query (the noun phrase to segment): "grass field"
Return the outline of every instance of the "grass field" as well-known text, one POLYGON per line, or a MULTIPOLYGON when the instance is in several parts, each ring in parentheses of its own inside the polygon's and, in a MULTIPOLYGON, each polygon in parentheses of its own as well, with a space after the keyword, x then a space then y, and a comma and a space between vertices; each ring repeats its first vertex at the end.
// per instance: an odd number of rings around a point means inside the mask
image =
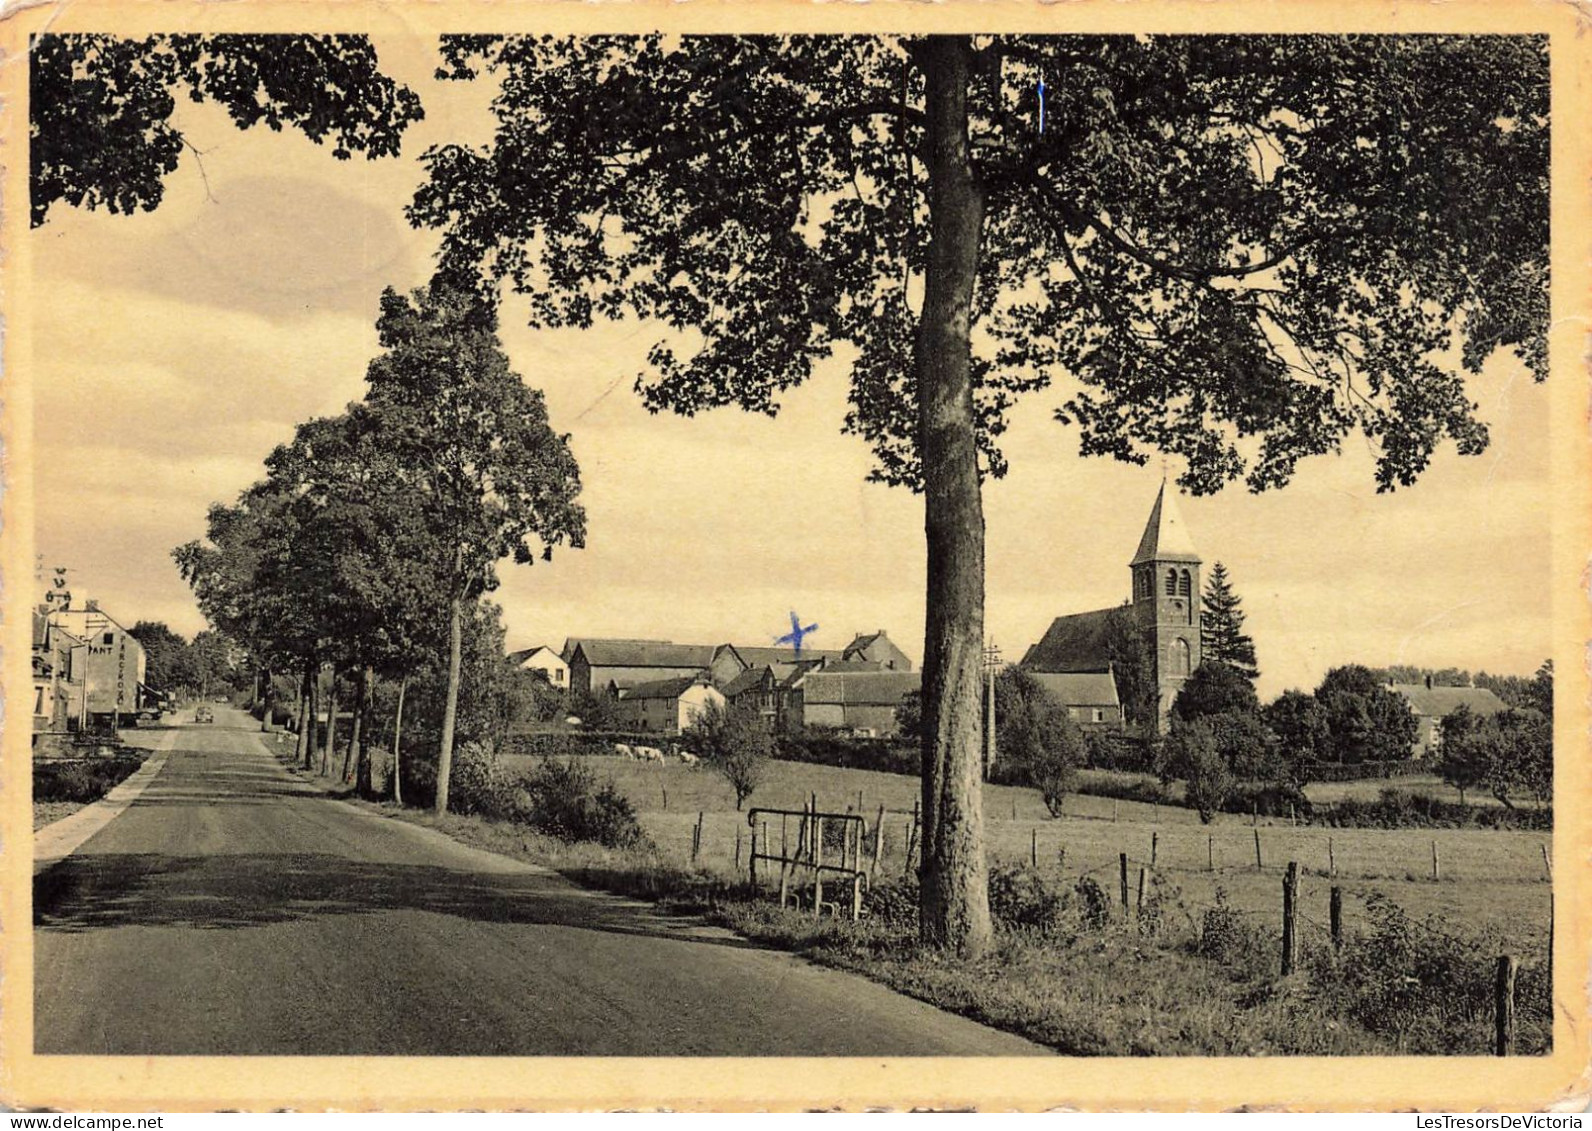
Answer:
MULTIPOLYGON (((1457 925, 1496 927, 1523 944, 1539 945, 1547 930, 1551 891, 1541 853, 1551 834, 1493 830, 1397 830, 1291 827, 1286 819, 1252 825, 1249 818, 1224 814, 1205 827, 1191 810, 1077 794, 1067 797, 1062 817, 1051 818, 1036 790, 989 784, 983 793, 992 859, 1017 863, 1035 856, 1043 869, 1071 882, 1087 874, 1114 896, 1118 893, 1120 852, 1129 854, 1131 889, 1154 852, 1154 873, 1170 903, 1195 919, 1215 902, 1218 885, 1232 909, 1267 922, 1280 916, 1281 876, 1289 860, 1300 865, 1301 915, 1307 932, 1326 929, 1329 887, 1336 883, 1344 889, 1345 922, 1351 929, 1368 896, 1380 892, 1417 919, 1435 914, 1457 925), (1432 847, 1436 843, 1441 879, 1432 880, 1432 847), (1258 829, 1263 867, 1255 868, 1255 834, 1258 829), (1329 840, 1336 878, 1329 877, 1329 840)), ((686 863, 699 813, 703 828, 700 864, 728 875, 743 871, 752 832, 727 783, 710 770, 596 757, 588 759, 600 778, 611 778, 636 807, 642 825, 667 857, 686 863), (738 838, 742 868, 736 868, 738 838)), ((747 807, 797 810, 814 793, 823 812, 862 812, 872 830, 881 804, 885 811, 881 875, 902 875, 907 869, 905 850, 919 783, 914 777, 775 760, 747 807)), ((770 841, 779 843, 778 817, 768 819, 770 841)), ((534 760, 510 758, 511 768, 534 760)))

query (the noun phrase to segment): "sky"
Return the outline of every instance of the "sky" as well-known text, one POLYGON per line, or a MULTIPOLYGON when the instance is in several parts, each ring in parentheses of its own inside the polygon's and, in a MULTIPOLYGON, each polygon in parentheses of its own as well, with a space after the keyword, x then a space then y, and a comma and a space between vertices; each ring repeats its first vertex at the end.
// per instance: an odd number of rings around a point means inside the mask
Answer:
MULTIPOLYGON (((361 394, 382 287, 414 288, 429 276, 435 237, 409 228, 401 213, 422 173, 417 158, 431 144, 487 138, 487 87, 434 82, 432 45, 377 40, 384 68, 419 91, 427 112, 394 160, 340 162, 295 132, 238 131, 216 110, 179 103, 179 123, 201 156, 186 153, 157 211, 128 217, 55 206, 33 242, 36 548, 48 565, 69 567, 74 592, 96 598, 123 623, 160 619, 187 636, 205 626, 169 552, 204 533, 206 507, 229 501, 263 473, 262 459, 304 419, 336 413, 361 394)), ((501 333, 517 373, 545 392, 554 427, 568 433, 582 470, 588 546, 527 567, 504 563, 500 591, 510 649, 590 635, 765 644, 788 630, 791 612, 819 627, 810 644, 839 649, 857 633, 884 630, 915 660, 921 659, 925 573, 921 499, 864 480, 871 461, 864 441, 840 434, 847 389, 843 357, 787 396, 773 421, 729 408, 693 418, 648 415, 632 389, 657 330, 629 322, 580 331, 530 332, 509 302, 501 333)), ((1258 496, 1238 488, 1178 502, 1205 564, 1225 562, 1258 649, 1261 696, 1314 686, 1332 665, 1403 663, 1529 674, 1550 653, 1548 395, 1512 356, 1498 354, 1469 386, 1494 439, 1485 455, 1462 459, 1447 445, 1416 487, 1378 496, 1366 443, 1351 437, 1342 454, 1305 461, 1290 487, 1258 496)), ((1041 392, 1017 407, 1003 445, 1013 470, 985 487, 988 633, 1008 659, 1018 659, 1055 616, 1119 604, 1130 594, 1128 569, 1163 472, 1078 455, 1077 433, 1050 418, 1060 396, 1041 392)))

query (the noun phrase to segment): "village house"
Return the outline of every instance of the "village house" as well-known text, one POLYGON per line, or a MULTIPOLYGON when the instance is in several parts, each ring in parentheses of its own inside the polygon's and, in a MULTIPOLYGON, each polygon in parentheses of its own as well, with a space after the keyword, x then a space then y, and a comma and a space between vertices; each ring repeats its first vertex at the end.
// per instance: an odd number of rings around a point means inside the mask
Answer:
POLYGON ((659 640, 571 638, 566 644, 563 656, 568 665, 570 690, 577 696, 587 696, 612 686, 620 690, 627 690, 641 684, 702 674, 709 670, 716 649, 710 645, 688 645, 659 640))
POLYGON ((698 674, 645 682, 619 691, 616 705, 620 729, 628 731, 676 736, 689 726, 710 704, 725 705, 725 696, 711 684, 708 675, 698 674))
POLYGON ((145 685, 146 657, 143 647, 124 626, 91 599, 80 608, 52 609, 46 614, 51 631, 63 631, 81 643, 85 659, 82 670, 83 694, 87 701, 78 711, 90 722, 129 725, 135 722, 140 711, 159 696, 145 685))
POLYGON ((914 666, 905 653, 890 640, 884 630, 880 630, 871 634, 858 634, 837 659, 874 663, 886 670, 901 672, 911 672, 914 666))
POLYGON ((892 737, 898 733, 897 711, 905 696, 921 689, 921 673, 885 670, 849 671, 818 668, 800 675, 792 687, 790 709, 796 712, 804 726, 839 729, 860 737, 892 737))
POLYGON ((64 733, 78 728, 83 719, 86 692, 87 642, 64 628, 52 623, 47 607, 41 607, 32 614, 32 647, 31 651, 33 695, 32 730, 35 736, 42 733, 64 733))
POLYGON ((745 672, 773 665, 784 665, 825 660, 840 660, 843 654, 839 651, 802 648, 799 652, 792 647, 738 645, 726 643, 715 648, 709 667, 715 685, 724 688, 745 672))
POLYGON ((1106 672, 1031 673, 1034 679, 1052 699, 1065 706, 1071 720, 1086 728, 1119 728, 1123 720, 1114 674, 1109 668, 1106 672))
POLYGON ((560 691, 567 690, 569 686, 569 665, 560 655, 544 644, 509 653, 507 658, 514 666, 540 676, 551 686, 560 691))
POLYGON ((1424 683, 1412 684, 1391 683, 1388 687, 1405 699, 1417 719, 1417 734, 1412 746, 1412 757, 1416 759, 1435 757, 1441 752, 1442 720, 1462 706, 1479 716, 1490 716, 1507 709, 1507 705, 1490 689, 1467 686, 1434 686, 1429 676, 1424 683))

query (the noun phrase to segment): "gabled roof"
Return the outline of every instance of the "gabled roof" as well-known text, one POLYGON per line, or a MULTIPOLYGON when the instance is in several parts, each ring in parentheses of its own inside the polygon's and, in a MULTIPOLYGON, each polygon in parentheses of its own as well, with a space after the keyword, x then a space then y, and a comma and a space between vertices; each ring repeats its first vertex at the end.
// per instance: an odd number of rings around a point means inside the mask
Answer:
POLYGON ((818 669, 807 674, 802 683, 805 703, 874 706, 897 706, 907 694, 921 690, 921 672, 882 671, 837 673, 818 669))
POLYGON ((562 658, 547 645, 538 645, 530 648, 514 651, 507 654, 507 660, 514 665, 520 665, 537 653, 545 650, 555 657, 562 658))
POLYGON ((1120 704, 1114 677, 1110 671, 1097 672, 1049 673, 1032 673, 1035 681, 1054 699, 1067 706, 1118 708, 1120 704))
POLYGON ((1197 563, 1201 561, 1177 506, 1175 494, 1168 494, 1167 483, 1163 480, 1137 551, 1129 564, 1136 565, 1150 561, 1178 560, 1197 563))
POLYGON ((1426 686, 1422 684, 1393 684, 1392 689, 1406 698, 1414 712, 1419 716, 1443 718, 1464 705, 1477 715, 1491 715, 1507 709, 1507 705, 1490 689, 1471 687, 1426 686))
POLYGON ((712 645, 688 645, 662 641, 615 639, 578 639, 570 655, 571 660, 577 650, 582 653, 592 667, 623 667, 706 668, 711 664, 715 649, 712 645))
POLYGON ((842 659, 842 652, 835 650, 823 650, 803 647, 798 655, 792 647, 784 646, 754 646, 727 644, 720 647, 732 649, 749 668, 776 663, 790 663, 799 660, 842 659))
POLYGON ((729 681, 721 690, 727 699, 733 698, 745 692, 756 688, 767 678, 771 676, 771 668, 766 665, 746 669, 729 681))
POLYGON ((698 676, 681 676, 667 679, 650 681, 636 685, 623 692, 622 698, 627 701, 642 699, 678 699, 686 690, 700 682, 698 676))
POLYGON ((1053 621, 1040 641, 1029 648, 1019 666, 1035 672, 1074 672, 1105 671, 1111 660, 1107 652, 1108 630, 1113 615, 1132 615, 1130 607, 1098 610, 1058 617, 1053 621))

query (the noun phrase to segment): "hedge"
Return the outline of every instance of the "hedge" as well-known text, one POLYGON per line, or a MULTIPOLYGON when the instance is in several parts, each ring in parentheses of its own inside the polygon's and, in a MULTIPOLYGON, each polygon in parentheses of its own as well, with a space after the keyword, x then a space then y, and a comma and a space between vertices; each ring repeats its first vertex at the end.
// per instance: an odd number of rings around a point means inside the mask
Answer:
POLYGON ((1394 778, 1435 772, 1435 763, 1406 759, 1394 760, 1368 761, 1357 763, 1344 763, 1309 761, 1302 764, 1302 773, 1307 781, 1326 783, 1368 780, 1382 778, 1394 778))
POLYGON ((782 760, 898 774, 917 775, 921 768, 921 752, 916 742, 897 739, 867 739, 847 738, 821 733, 809 732, 797 735, 784 735, 776 737, 775 758, 782 760))
POLYGON ((653 733, 640 733, 609 731, 549 731, 536 733, 509 734, 501 743, 500 752, 506 756, 558 757, 614 755, 614 744, 656 746, 672 741, 679 741, 677 737, 653 733))

